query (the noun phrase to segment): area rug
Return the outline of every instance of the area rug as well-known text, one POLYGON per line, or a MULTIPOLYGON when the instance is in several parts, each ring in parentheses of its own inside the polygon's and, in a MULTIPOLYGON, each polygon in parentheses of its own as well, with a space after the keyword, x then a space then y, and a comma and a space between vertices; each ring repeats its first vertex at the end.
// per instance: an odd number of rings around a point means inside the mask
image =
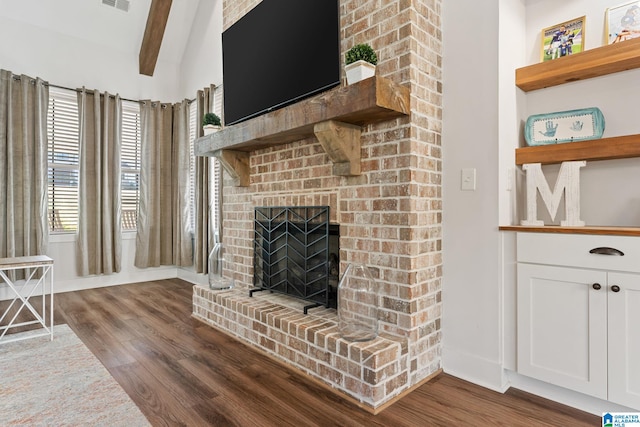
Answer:
POLYGON ((54 329, 54 340, 44 337, 0 344, 0 426, 18 425, 33 426, 149 426, 150 424, 135 404, 100 362, 67 325, 56 325, 54 329))

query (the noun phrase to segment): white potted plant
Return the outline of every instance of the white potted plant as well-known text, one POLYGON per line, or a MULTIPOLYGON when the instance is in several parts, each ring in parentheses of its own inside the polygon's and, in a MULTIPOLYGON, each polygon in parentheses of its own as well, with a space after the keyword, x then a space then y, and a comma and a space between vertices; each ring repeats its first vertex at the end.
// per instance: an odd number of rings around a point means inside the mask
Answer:
POLYGON ((354 46, 345 53, 345 68, 348 84, 352 84, 370 77, 374 77, 377 61, 377 56, 372 47, 368 44, 359 44, 354 46))
POLYGON ((208 135, 212 133, 217 132, 221 127, 221 122, 220 117, 213 113, 204 114, 202 122, 204 135, 208 135))

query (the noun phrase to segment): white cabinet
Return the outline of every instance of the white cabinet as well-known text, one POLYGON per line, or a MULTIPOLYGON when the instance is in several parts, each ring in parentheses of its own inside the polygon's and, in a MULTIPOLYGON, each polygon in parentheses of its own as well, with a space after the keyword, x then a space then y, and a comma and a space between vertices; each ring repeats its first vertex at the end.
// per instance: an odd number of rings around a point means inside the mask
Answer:
POLYGON ((607 398, 607 306, 605 289, 596 290, 591 286, 596 283, 605 284, 606 273, 594 271, 543 265, 518 264, 518 372, 551 383, 605 399, 607 398))
POLYGON ((518 265, 517 314, 517 372, 560 386, 634 408, 640 409, 640 238, 614 236, 588 236, 518 233, 517 241, 518 265), (616 248, 625 255, 605 255, 589 253, 593 248, 616 248))
POLYGON ((618 292, 608 292, 608 348, 609 384, 608 388, 609 400, 640 410, 640 275, 617 273, 608 273, 608 281, 610 289, 617 285, 618 292))

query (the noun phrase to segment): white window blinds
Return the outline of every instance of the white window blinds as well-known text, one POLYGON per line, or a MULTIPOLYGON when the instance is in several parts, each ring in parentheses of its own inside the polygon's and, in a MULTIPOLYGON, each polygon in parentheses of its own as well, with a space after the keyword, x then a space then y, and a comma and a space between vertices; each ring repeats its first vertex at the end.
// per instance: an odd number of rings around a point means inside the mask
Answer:
POLYGON ((122 134, 121 157, 121 171, 122 175, 121 188, 121 207, 122 227, 123 231, 128 231, 136 229, 139 195, 140 165, 141 126, 140 119, 140 107, 138 103, 129 101, 123 101, 122 106, 122 134))
POLYGON ((48 144, 48 203, 49 225, 50 231, 57 232, 72 232, 77 229, 78 213, 78 193, 79 143, 77 95, 74 91, 50 87, 49 94, 49 104, 47 118, 48 144))
MULTIPOLYGON (((222 185, 221 180, 222 176, 221 165, 218 159, 213 159, 213 167, 211 187, 213 204, 213 208, 212 221, 214 229, 216 232, 221 229, 220 219, 221 209, 220 205, 222 185)), ((222 108, 223 104, 223 86, 217 86, 214 92, 213 103, 213 112, 217 114, 219 117, 223 118, 222 108)))
MULTIPOLYGON (((77 95, 75 91, 53 87, 50 87, 49 93, 50 97, 47 119, 48 131, 48 197, 49 227, 51 232, 72 232, 77 230, 78 212, 79 132, 77 95)), ((139 196, 140 150, 141 136, 139 103, 123 100, 122 111, 121 182, 122 230, 136 230, 136 222, 139 196)))
POLYGON ((189 222, 188 222, 190 229, 189 231, 193 234, 195 231, 196 204, 195 195, 195 164, 194 143, 197 133, 197 128, 201 122, 196 118, 197 106, 197 102, 190 102, 189 109, 189 140, 191 141, 190 148, 189 179, 189 198, 190 202, 189 217, 189 222))
MULTIPOLYGON (((196 117, 197 110, 196 106, 196 102, 191 102, 189 112, 190 116, 189 129, 189 137, 191 141, 190 150, 190 184, 189 186, 191 207, 190 208, 190 221, 191 231, 195 232, 195 214, 196 210, 195 189, 195 184, 196 180, 195 173, 195 156, 194 149, 197 130, 202 124, 202 117, 196 117)), ((209 184, 209 196, 212 201, 211 219, 215 231, 219 229, 220 213, 220 184, 219 180, 220 176, 220 165, 218 159, 210 159, 210 174, 211 180, 209 184)), ((222 118, 222 105, 223 97, 222 86, 219 86, 214 89, 212 104, 213 112, 222 118)))

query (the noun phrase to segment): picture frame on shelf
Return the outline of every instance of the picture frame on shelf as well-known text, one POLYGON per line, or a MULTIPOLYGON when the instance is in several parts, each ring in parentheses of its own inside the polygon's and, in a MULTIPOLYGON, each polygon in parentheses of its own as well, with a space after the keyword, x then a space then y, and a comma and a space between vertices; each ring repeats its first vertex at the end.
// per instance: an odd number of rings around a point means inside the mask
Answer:
POLYGON ((606 9, 606 24, 607 44, 611 44, 635 38, 640 37, 640 1, 634 1, 606 9))
POLYGON ((586 24, 586 16, 577 18, 554 25, 543 29, 541 33, 541 62, 552 60, 578 53, 583 51, 584 47, 586 24))

